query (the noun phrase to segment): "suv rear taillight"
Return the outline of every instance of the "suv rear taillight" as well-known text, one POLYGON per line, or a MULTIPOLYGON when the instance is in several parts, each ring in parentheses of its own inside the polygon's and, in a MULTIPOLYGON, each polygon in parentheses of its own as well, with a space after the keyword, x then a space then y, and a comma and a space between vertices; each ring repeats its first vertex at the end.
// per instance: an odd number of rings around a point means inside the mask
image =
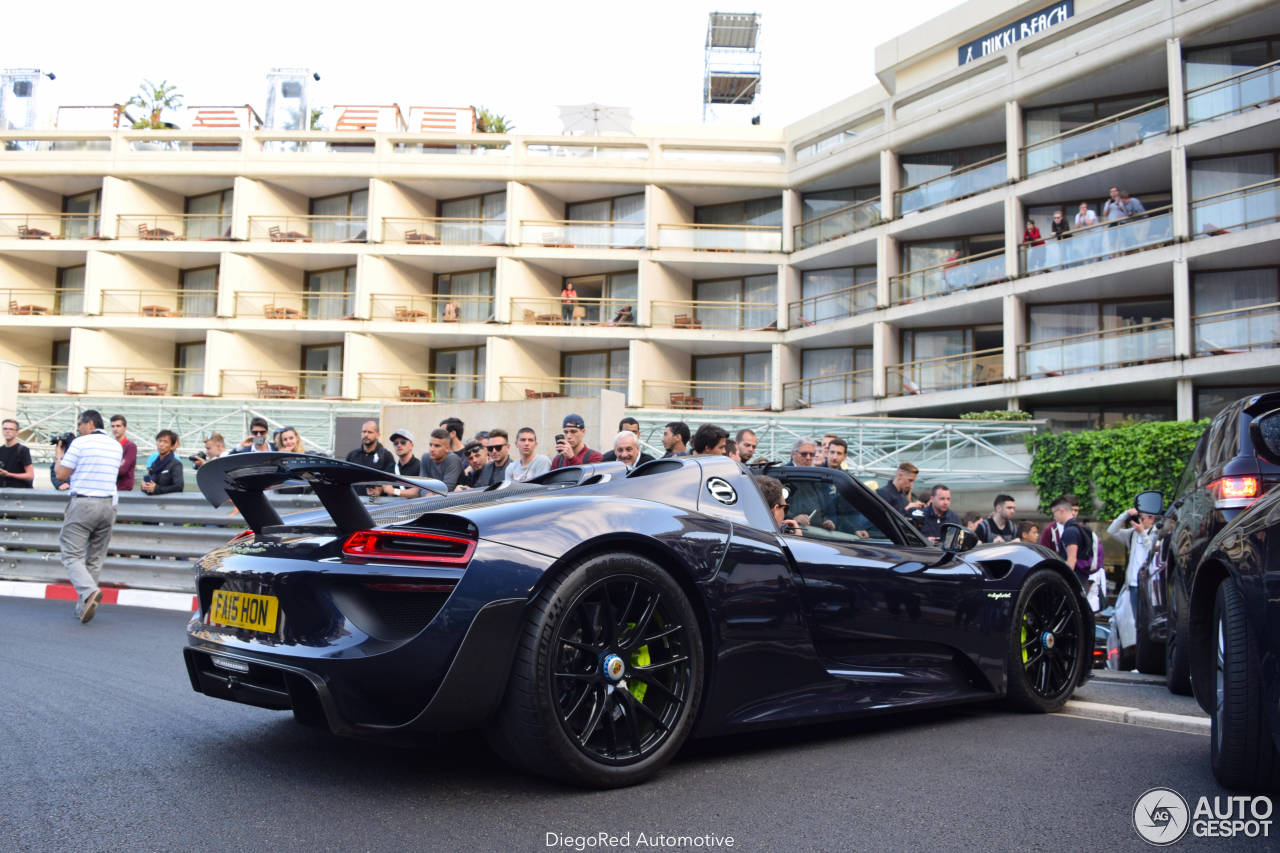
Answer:
POLYGON ((1208 489, 1215 502, 1215 508, 1222 509, 1247 507, 1253 503, 1261 492, 1259 476, 1254 475, 1225 476, 1209 484, 1208 489))
POLYGON ((469 561, 476 547, 476 540, 452 535, 419 531, 373 529, 355 532, 347 538, 342 547, 342 553, 346 556, 362 560, 408 562, 416 564, 454 567, 465 566, 469 561))

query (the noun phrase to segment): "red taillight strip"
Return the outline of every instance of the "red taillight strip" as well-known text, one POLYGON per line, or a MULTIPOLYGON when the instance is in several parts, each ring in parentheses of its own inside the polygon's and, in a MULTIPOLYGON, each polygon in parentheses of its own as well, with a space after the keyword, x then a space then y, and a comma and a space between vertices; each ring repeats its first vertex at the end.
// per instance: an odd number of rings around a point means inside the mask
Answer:
POLYGON ((1210 483, 1206 489, 1214 500, 1215 508, 1222 509, 1242 508, 1250 506, 1257 498, 1261 491, 1260 479, 1255 475, 1238 475, 1223 477, 1210 483))
POLYGON ((394 530, 365 530, 352 533, 342 545, 342 553, 347 556, 363 559, 388 560, 408 562, 427 565, 452 566, 462 566, 468 563, 476 547, 476 540, 442 534, 416 531, 394 530), (395 548, 396 540, 427 540, 454 545, 454 553, 428 554, 395 548))

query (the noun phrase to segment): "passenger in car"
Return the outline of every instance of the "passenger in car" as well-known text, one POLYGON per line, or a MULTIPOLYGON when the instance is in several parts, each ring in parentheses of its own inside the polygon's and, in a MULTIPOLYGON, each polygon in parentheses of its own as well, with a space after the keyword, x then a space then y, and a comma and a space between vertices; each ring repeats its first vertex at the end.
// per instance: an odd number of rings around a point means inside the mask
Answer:
POLYGON ((782 483, 773 477, 759 476, 755 481, 777 525, 780 532, 794 535, 802 536, 803 532, 795 520, 785 518, 788 505, 784 497, 782 483))

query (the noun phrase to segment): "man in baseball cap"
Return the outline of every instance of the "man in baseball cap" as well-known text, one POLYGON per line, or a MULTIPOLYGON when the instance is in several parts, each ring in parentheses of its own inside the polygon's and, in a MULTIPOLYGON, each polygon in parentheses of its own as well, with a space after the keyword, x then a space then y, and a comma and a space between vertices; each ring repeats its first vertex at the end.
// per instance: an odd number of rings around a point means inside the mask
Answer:
POLYGON ((577 465, 598 463, 603 461, 602 454, 587 447, 585 440, 585 422, 579 414, 568 414, 562 421, 562 431, 569 448, 569 454, 557 454, 551 465, 553 470, 558 468, 577 465))
MULTIPOLYGON (((396 459, 393 474, 410 477, 420 476, 420 460, 414 456, 414 438, 412 433, 405 429, 399 429, 392 433, 390 437, 396 459)), ((392 495, 400 497, 417 497, 420 493, 418 489, 411 487, 385 485, 380 488, 384 495, 392 495)))

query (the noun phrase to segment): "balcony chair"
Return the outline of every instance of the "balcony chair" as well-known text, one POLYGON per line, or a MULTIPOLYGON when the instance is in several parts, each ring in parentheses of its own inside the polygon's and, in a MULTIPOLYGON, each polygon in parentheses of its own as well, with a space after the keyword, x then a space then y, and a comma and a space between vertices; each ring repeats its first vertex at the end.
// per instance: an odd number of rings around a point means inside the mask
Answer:
POLYGON ((405 232, 405 242, 411 244, 422 244, 437 245, 441 242, 438 237, 420 232, 417 230, 409 230, 405 232))
POLYGON ((527 309, 523 309, 523 320, 525 324, 534 324, 537 320, 537 313, 532 309, 525 308, 527 309))
POLYGON ((272 226, 268 228, 269 239, 273 242, 304 242, 308 243, 312 242, 312 238, 309 236, 300 232, 292 231, 284 231, 278 226, 272 226))
POLYGON ((673 319, 673 325, 675 328, 694 329, 702 329, 702 324, 694 319, 690 314, 676 314, 673 319))
POLYGON ((38 380, 20 380, 18 382, 18 393, 39 393, 41 382, 38 380))
POLYGON ((394 320, 402 322, 415 322, 419 320, 430 320, 431 316, 429 312, 418 309, 414 309, 403 305, 399 305, 394 307, 394 320))
POLYGON ((177 239, 177 235, 172 231, 158 227, 154 228, 149 228, 145 223, 139 223, 138 228, 139 238, 143 240, 170 240, 177 239))
POLYGON ((16 315, 27 316, 44 315, 49 313, 47 307, 33 304, 21 305, 15 300, 10 300, 9 305, 9 315, 16 315))
POLYGON ((50 232, 40 229, 34 228, 24 225, 19 225, 17 230, 19 239, 48 239, 53 236, 50 232))

